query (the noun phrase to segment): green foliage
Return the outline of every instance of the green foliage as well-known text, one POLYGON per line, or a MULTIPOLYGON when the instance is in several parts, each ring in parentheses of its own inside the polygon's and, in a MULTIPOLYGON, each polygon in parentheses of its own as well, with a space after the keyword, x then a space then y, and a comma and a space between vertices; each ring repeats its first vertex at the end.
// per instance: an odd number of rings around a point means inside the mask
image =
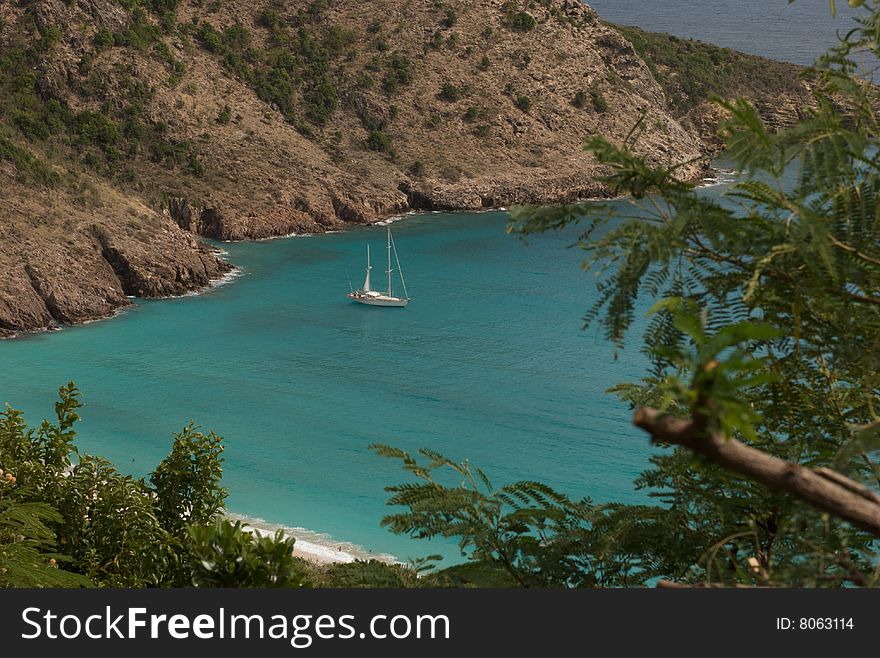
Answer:
POLYGON ((595 88, 590 90, 589 95, 593 108, 598 113, 604 113, 608 111, 609 107, 607 100, 601 91, 595 88))
POLYGON ((471 588, 475 587, 482 588, 515 588, 519 584, 509 576, 507 572, 493 563, 470 561, 462 564, 451 566, 431 575, 428 580, 432 585, 440 587, 471 588))
MULTIPOLYGON (((342 72, 330 66, 337 58, 352 55, 357 39, 357 32, 340 26, 324 27, 319 19, 325 10, 323 3, 312 3, 307 12, 290 19, 271 9, 263 10, 257 23, 269 32, 268 47, 257 48, 252 36, 245 27, 237 23, 219 32, 207 21, 201 23, 196 34, 197 41, 206 49, 219 57, 224 67, 254 89, 259 98, 278 109, 288 122, 295 124, 305 134, 311 130, 297 118, 296 100, 299 96, 304 104, 304 115, 313 125, 324 126, 329 122, 339 105, 339 83, 342 72)), ((398 55, 386 80, 388 89, 409 81, 408 61, 404 58, 406 66, 397 71, 393 66, 402 66, 398 55)))
MULTIPOLYGON (((91 586, 88 579, 60 568, 59 563, 70 559, 56 552, 56 537, 49 525, 60 521, 60 515, 45 503, 23 502, 21 498, 28 498, 28 494, 17 486, 17 477, 11 472, 0 469, 0 587, 72 587, 91 586)), ((7 463, 0 451, 0 464, 7 463)))
POLYGON ((279 29, 282 25, 282 18, 274 9, 264 9, 261 13, 258 20, 258 24, 263 27, 267 28, 272 31, 279 29))
POLYGON ((505 11, 504 24, 510 29, 521 32, 529 32, 537 26, 537 22, 535 18, 529 14, 516 8, 513 2, 508 2, 505 11))
POLYGON ((59 546, 72 556, 74 568, 103 586, 122 587, 155 586, 165 584, 175 571, 176 548, 157 516, 150 489, 143 482, 121 474, 108 462, 100 458, 85 456, 72 469, 71 474, 60 483, 60 493, 52 501, 61 514, 63 521, 59 528, 59 546))
MULTIPOLYGON (((0 57, 0 112, 27 141, 45 143, 42 150, 62 160, 71 159, 107 176, 122 179, 124 175, 117 163, 126 154, 131 157, 162 151, 178 151, 177 157, 158 160, 168 167, 186 164, 195 156, 191 145, 177 142, 161 132, 147 113, 146 108, 155 91, 130 63, 117 62, 111 65, 105 60, 100 71, 95 63, 97 53, 116 43, 146 51, 166 65, 172 84, 183 72, 183 64, 174 58, 155 24, 144 12, 140 2, 131 6, 132 21, 123 32, 113 35, 106 30, 96 32, 94 51, 85 51, 79 63, 80 80, 74 76, 52 82, 68 86, 65 91, 90 110, 74 111, 67 104, 43 92, 45 85, 39 81, 48 55, 27 42, 29 14, 25 13, 17 27, 18 40, 14 40, 0 57)), ((61 181, 54 172, 15 144, 14 139, 3 138, 3 158, 15 161, 20 180, 31 183, 54 185, 61 181)))
POLYGON ((319 125, 324 125, 330 118, 338 106, 338 98, 336 88, 327 76, 320 76, 313 81, 311 87, 305 94, 305 99, 307 106, 307 116, 315 123, 319 125))
POLYGON ((44 421, 38 431, 27 429, 21 412, 8 407, 0 416, 0 587, 64 587, 89 586, 89 579, 59 568, 59 564, 71 559, 59 553, 54 528, 61 521, 61 515, 40 497, 57 493, 56 481, 62 477, 69 462, 69 454, 73 450, 71 428, 78 417, 75 410, 79 405, 76 389, 71 386, 62 388, 62 399, 56 406, 57 426, 44 421))
POLYGON ((525 113, 530 113, 532 106, 532 101, 528 96, 524 95, 518 95, 514 101, 514 105, 520 110, 525 113))
POLYGON ((447 81, 442 84, 438 97, 442 100, 449 102, 455 102, 461 99, 465 92, 460 88, 447 81))
POLYGON ((17 146, 7 139, 0 136, 0 159, 10 162, 15 166, 18 179, 27 182, 32 182, 49 187, 57 185, 60 181, 60 175, 44 163, 27 149, 17 146))
POLYGON ((381 130, 371 130, 368 135, 367 141, 367 145, 370 150, 380 152, 388 152, 391 148, 391 137, 381 130))
POLYGON ((374 560, 367 561, 357 561, 350 563, 338 563, 330 565, 321 575, 317 585, 321 587, 338 588, 412 588, 419 587, 420 583, 416 572, 402 565, 394 565, 374 560))
POLYGON ((231 523, 225 519, 219 518, 209 525, 195 525, 190 528, 189 551, 189 565, 192 575, 192 585, 197 587, 278 588, 303 587, 308 586, 305 570, 300 561, 293 557, 294 538, 285 539, 280 529, 274 536, 263 536, 245 530, 240 522, 231 523))
POLYGON ((114 45, 122 47, 129 47, 144 51, 148 50, 150 46, 160 41, 162 36, 161 31, 153 22, 149 20, 143 10, 137 8, 132 11, 132 20, 124 30, 113 35, 114 37, 114 45))
POLYGON ((227 103, 222 109, 218 115, 217 122, 221 124, 228 124, 230 121, 232 112, 230 107, 227 103))
POLYGON ((800 71, 796 66, 740 53, 713 45, 664 34, 646 32, 637 28, 614 26, 631 43, 663 88, 671 109, 677 114, 683 114, 714 96, 729 98, 744 96, 755 99, 772 99, 784 93, 807 101, 808 97, 801 87, 800 71))
POLYGON ((155 504, 157 516, 167 531, 176 537, 183 539, 190 524, 207 525, 221 512, 228 491, 219 485, 222 478, 222 439, 211 432, 207 435, 197 431, 191 423, 181 433, 176 434, 171 452, 157 467, 150 479, 157 496, 155 504))
POLYGON ((202 45, 211 52, 216 53, 222 52, 223 47, 220 35, 211 24, 207 22, 203 22, 200 27, 197 36, 202 45))
MULTIPOLYGON (((0 467, 4 472, 0 479, 0 556, 12 566, 0 565, 0 584, 50 586, 94 584, 113 587, 180 586, 190 583, 189 528, 212 523, 220 511, 227 492, 220 486, 222 445, 218 436, 201 434, 189 426, 176 436, 171 452, 152 475, 154 486, 118 472, 108 461, 93 456, 77 456, 75 425, 81 405, 77 388, 71 383, 61 389, 54 422, 43 421, 37 429, 28 429, 20 411, 9 408, 0 417, 0 467), (66 571, 59 570, 58 564, 64 564, 66 571)), ((258 549, 269 555, 271 548, 268 544, 258 549)))
POLYGON ((442 26, 447 29, 454 27, 457 23, 458 19, 456 11, 452 8, 447 8, 443 19, 441 23, 442 26))
POLYGON ((113 34, 105 28, 100 28, 93 38, 93 42, 97 51, 100 52, 114 46, 115 42, 113 34))
POLYGON ((121 137, 119 128, 116 123, 100 113, 87 111, 83 111, 75 116, 72 123, 72 129, 83 145, 94 145, 106 151, 115 145, 121 137))
POLYGON ((458 538, 461 552, 472 560, 495 565, 520 586, 565 586, 587 584, 579 580, 572 580, 576 575, 561 567, 571 557, 573 545, 581 543, 581 534, 588 532, 589 521, 594 509, 589 501, 574 502, 547 486, 536 482, 519 482, 496 489, 483 471, 466 462, 458 463, 427 449, 420 450, 424 463, 405 452, 388 446, 374 445, 372 449, 382 456, 400 460, 405 470, 420 481, 385 487, 392 494, 387 504, 406 507, 408 511, 391 514, 383 518, 382 525, 394 532, 424 539, 438 536, 458 538), (449 473, 458 484, 444 485, 434 474, 441 470, 449 473))
POLYGON ((444 38, 443 34, 440 30, 436 30, 433 34, 431 41, 424 47, 426 52, 431 49, 437 50, 441 48, 444 42, 444 38))
POLYGON ((337 25, 329 26, 324 39, 324 44, 331 54, 339 55, 354 44, 357 38, 357 34, 354 30, 337 25))
POLYGON ((414 75, 413 67, 412 63, 408 57, 401 53, 397 52, 392 54, 387 63, 388 70, 385 79, 384 85, 386 92, 390 94, 397 90, 399 86, 408 84, 412 82, 414 75))

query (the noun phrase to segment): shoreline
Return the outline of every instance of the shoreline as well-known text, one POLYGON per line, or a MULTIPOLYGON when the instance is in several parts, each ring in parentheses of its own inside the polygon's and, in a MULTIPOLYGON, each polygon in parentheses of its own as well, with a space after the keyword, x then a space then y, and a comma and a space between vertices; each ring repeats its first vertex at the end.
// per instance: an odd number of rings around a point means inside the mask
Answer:
MULTIPOLYGON (((211 243, 206 238, 195 236, 204 243, 211 246, 219 259, 230 265, 231 269, 207 285, 176 295, 145 298, 127 296, 128 299, 171 300, 208 294, 213 290, 232 282, 237 278, 246 274, 244 269, 226 260, 230 253, 217 245, 253 242, 262 242, 286 239, 318 236, 343 232, 346 229, 325 231, 313 233, 308 232, 269 236, 242 240, 217 240, 211 243)), ((125 313, 131 305, 125 305, 113 309, 107 313, 69 324, 53 324, 32 330, 6 331, 0 328, 0 341, 26 337, 50 332, 61 331, 68 327, 82 326, 100 321, 112 319, 125 313)), ((392 214, 365 225, 351 224, 347 228, 359 226, 386 226, 416 215, 429 215, 462 212, 477 214, 509 211, 507 206, 468 210, 411 209, 405 212, 392 214)), ((730 172, 710 166, 706 175, 692 181, 696 188, 712 187, 730 182, 727 178, 730 172)), ((571 202, 576 204, 617 200, 626 195, 591 197, 571 202)))
MULTIPOLYGON (((12 331, 5 333, 0 327, 0 341, 10 340, 63 331, 68 328, 80 327, 113 319, 127 314, 136 303, 132 302, 119 306, 104 314, 89 318, 79 322, 66 324, 55 323, 36 329, 12 331)), ((125 295, 127 300, 161 301, 174 300, 202 296, 210 293, 214 290, 231 283, 236 279, 247 274, 243 267, 235 265, 226 260, 228 252, 216 248, 216 255, 222 260, 230 265, 232 268, 206 285, 177 295, 170 295, 155 297, 139 297, 132 295, 125 295)))
POLYGON ((374 552, 367 548, 354 543, 336 539, 327 534, 303 528, 270 523, 264 520, 227 511, 223 516, 233 523, 237 521, 241 522, 245 530, 263 536, 272 536, 280 529, 285 538, 293 537, 295 541, 293 552, 295 556, 317 565, 346 564, 361 560, 376 560, 390 564, 401 564, 400 560, 391 554, 374 552))

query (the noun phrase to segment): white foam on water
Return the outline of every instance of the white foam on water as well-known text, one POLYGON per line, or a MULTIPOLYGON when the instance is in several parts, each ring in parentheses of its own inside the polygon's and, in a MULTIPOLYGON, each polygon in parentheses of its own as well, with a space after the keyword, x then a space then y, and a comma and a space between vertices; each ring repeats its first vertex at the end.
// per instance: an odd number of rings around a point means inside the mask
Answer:
POLYGON ((209 293, 214 290, 230 283, 234 280, 247 274, 245 269, 240 267, 232 267, 234 268, 220 277, 220 278, 213 281, 208 285, 200 289, 191 291, 178 295, 155 298, 158 299, 174 299, 190 297, 198 297, 209 293))
POLYGON ((400 563, 395 556, 384 553, 375 553, 357 544, 336 539, 325 533, 320 533, 304 528, 269 523, 263 519, 250 517, 227 512, 225 516, 231 521, 241 521, 246 529, 262 536, 273 536, 279 529, 287 537, 295 537, 294 553, 308 560, 321 563, 349 563, 359 560, 377 560, 389 563, 400 563))
POLYGON ((737 181, 737 176, 736 171, 724 169, 714 170, 714 175, 707 176, 696 186, 699 188, 704 188, 713 187, 721 185, 728 185, 737 181))
POLYGON ((408 213, 405 215, 399 215, 393 216, 383 220, 377 222, 373 225, 380 226, 386 226, 405 219, 409 215, 414 213, 408 213))
POLYGON ((275 235, 262 238, 252 239, 247 240, 247 242, 264 242, 294 238, 308 238, 317 235, 321 235, 324 233, 302 233, 292 232, 287 234, 275 235))
POLYGON ((237 278, 246 274, 244 268, 238 266, 234 266, 233 269, 226 273, 219 279, 213 282, 208 286, 208 290, 221 287, 230 283, 237 278))

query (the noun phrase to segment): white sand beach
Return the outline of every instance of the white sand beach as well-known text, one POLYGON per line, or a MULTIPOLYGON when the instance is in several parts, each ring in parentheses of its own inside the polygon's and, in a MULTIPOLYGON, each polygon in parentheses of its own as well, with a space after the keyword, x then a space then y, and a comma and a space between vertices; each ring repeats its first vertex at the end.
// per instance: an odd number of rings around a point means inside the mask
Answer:
POLYGON ((295 538, 294 555, 317 564, 349 563, 359 560, 369 560, 373 559, 391 563, 400 562, 395 556, 383 553, 377 553, 353 543, 335 540, 328 535, 303 528, 294 528, 269 523, 261 519, 255 519, 227 512, 226 516, 231 522, 239 521, 244 525, 245 529, 261 535, 274 535, 277 530, 281 530, 285 536, 295 538))

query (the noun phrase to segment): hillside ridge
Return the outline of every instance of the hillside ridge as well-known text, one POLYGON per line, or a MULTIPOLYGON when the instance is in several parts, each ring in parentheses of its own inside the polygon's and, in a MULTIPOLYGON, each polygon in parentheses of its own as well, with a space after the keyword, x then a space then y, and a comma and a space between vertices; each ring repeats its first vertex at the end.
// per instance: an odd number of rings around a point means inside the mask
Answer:
MULTIPOLYGON (((5 248, 0 256, 0 336, 103 317, 128 304, 128 296, 174 296, 209 285, 232 267, 198 239, 238 240, 335 230, 413 210, 481 210, 521 203, 552 204, 608 195, 598 179, 605 172, 581 147, 595 134, 621 143, 641 119, 645 127, 634 149, 658 165, 693 161, 681 174, 693 179, 703 176, 719 118, 705 101, 711 85, 680 85, 688 74, 663 61, 656 43, 657 62, 646 63, 646 39, 603 23, 590 7, 575 0, 514 1, 340 0, 230 2, 161 0, 27 0, 0 5, 0 181, 7 192, 0 200, 0 227, 5 248)), ((780 124, 794 119, 807 93, 797 81, 761 100, 780 124)), ((776 78, 796 81, 798 68, 789 66, 776 78)), ((713 65, 723 70, 728 59, 716 53, 713 65)))

